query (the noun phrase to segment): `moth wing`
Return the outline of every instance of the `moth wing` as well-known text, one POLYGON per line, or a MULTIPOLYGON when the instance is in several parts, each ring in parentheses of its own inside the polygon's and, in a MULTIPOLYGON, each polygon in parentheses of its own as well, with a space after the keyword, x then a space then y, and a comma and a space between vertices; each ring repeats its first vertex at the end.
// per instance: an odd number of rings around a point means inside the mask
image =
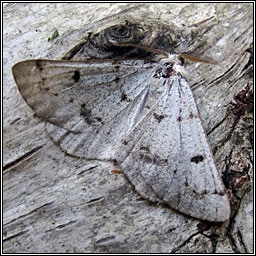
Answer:
POLYGON ((121 140, 139 121, 148 110, 144 111, 145 103, 148 99, 149 91, 149 86, 148 81, 154 72, 155 64, 145 62, 138 60, 107 60, 95 62, 91 61, 78 62, 72 61, 31 60, 17 63, 13 68, 13 74, 21 94, 27 103, 35 112, 37 116, 47 121, 46 128, 50 136, 63 150, 71 155, 88 158, 105 159, 113 159, 118 148, 121 140))
POLYGON ((213 158, 195 102, 192 92, 189 85, 184 78, 176 76, 171 76, 168 81, 164 94, 153 111, 143 118, 139 126, 126 138, 127 144, 132 143, 133 147, 126 156, 120 154, 118 160, 123 171, 139 193, 144 197, 152 201, 166 203, 176 210, 196 218, 203 219, 210 221, 221 222, 227 220, 230 215, 230 208, 228 199, 220 176, 216 168, 213 158))

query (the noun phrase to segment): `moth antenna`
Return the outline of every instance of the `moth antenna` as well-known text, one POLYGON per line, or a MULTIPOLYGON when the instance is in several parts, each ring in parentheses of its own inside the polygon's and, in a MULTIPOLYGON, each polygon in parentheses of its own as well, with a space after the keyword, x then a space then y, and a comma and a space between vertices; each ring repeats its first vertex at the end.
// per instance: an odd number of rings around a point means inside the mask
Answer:
POLYGON ((206 63, 207 64, 220 65, 217 61, 209 60, 202 59, 195 57, 189 55, 184 53, 181 53, 179 56, 187 60, 194 62, 206 63))

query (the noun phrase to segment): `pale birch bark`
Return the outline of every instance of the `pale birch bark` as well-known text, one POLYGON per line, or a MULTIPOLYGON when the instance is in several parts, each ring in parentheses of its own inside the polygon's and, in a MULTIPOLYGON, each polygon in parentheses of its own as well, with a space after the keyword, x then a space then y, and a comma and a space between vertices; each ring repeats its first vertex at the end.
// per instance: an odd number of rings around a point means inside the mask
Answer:
MULTIPOLYGON (((252 81, 253 3, 202 4, 194 3, 168 4, 148 3, 138 4, 104 4, 71 3, 61 4, 21 3, 19 4, 4 4, 3 15, 3 164, 3 228, 4 234, 3 249, 5 253, 166 253, 174 252, 181 253, 232 253, 236 252, 253 253, 253 248, 252 136, 253 132, 252 109, 252 81), (85 31, 95 32, 126 20, 131 21, 135 20, 152 26, 162 24, 170 27, 173 23, 182 33, 191 35, 188 42, 183 42, 184 50, 193 51, 200 57, 207 56, 219 62, 220 66, 194 63, 188 63, 186 77, 192 87, 211 146, 215 155, 217 166, 221 172, 230 197, 232 215, 229 222, 218 225, 210 225, 181 214, 165 206, 151 204, 141 198, 123 176, 112 172, 113 165, 94 161, 90 162, 68 156, 59 149, 46 135, 43 122, 36 118, 20 96, 11 74, 11 67, 16 63, 23 60, 51 56, 49 52, 54 41, 47 41, 56 26, 60 35, 81 28, 85 31)), ((59 48, 58 56, 61 56, 72 47, 81 36, 80 29, 59 48)))

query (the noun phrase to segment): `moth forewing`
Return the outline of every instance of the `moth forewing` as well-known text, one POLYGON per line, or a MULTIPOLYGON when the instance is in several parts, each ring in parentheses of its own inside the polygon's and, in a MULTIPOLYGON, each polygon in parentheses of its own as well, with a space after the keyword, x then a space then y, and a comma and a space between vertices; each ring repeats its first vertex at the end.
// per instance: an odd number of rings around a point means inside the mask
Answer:
POLYGON ((77 132, 82 132, 89 129, 91 125, 96 126, 101 125, 100 121, 107 121, 115 115, 139 94, 143 88, 143 84, 151 71, 152 64, 142 66, 142 61, 133 61, 129 62, 125 61, 106 60, 90 61, 63 61, 41 60, 32 60, 16 64, 13 68, 13 74, 21 94, 29 106, 35 111, 36 115, 51 123, 70 131, 77 132), (138 83, 137 87, 130 88, 135 79, 138 83), (136 74, 140 69, 140 75, 136 74), (111 108, 111 112, 106 110, 111 108), (93 119, 91 117, 95 115, 93 119))
POLYGON ((122 169, 142 196, 154 201, 163 202, 169 204, 172 208, 196 218, 205 219, 211 221, 221 222, 227 220, 230 215, 230 208, 227 196, 219 174, 216 168, 210 148, 200 120, 196 105, 189 85, 184 78, 175 75, 168 78, 172 88, 159 101, 157 106, 145 123, 142 123, 139 129, 131 133, 127 141, 133 138, 136 142, 129 155, 121 164, 122 169), (142 133, 142 136, 135 136, 142 133))

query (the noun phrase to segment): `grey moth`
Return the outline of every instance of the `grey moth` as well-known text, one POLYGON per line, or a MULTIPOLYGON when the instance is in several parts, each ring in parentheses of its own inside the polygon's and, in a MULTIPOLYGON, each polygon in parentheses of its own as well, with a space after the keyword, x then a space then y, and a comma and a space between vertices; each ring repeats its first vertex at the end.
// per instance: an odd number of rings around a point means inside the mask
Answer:
POLYGON ((21 95, 36 115, 46 121, 46 130, 50 137, 64 151, 70 155, 87 159, 94 159, 115 162, 142 197, 154 202, 167 204, 172 208, 187 215, 200 219, 217 222, 222 222, 228 220, 230 216, 230 204, 221 177, 216 167, 213 157, 190 86, 181 71, 180 55, 174 55, 158 50, 151 50, 146 47, 134 46, 158 54, 157 60, 103 59, 79 61, 65 60, 49 60, 45 59, 29 60, 18 63, 12 69, 13 75, 21 95))

